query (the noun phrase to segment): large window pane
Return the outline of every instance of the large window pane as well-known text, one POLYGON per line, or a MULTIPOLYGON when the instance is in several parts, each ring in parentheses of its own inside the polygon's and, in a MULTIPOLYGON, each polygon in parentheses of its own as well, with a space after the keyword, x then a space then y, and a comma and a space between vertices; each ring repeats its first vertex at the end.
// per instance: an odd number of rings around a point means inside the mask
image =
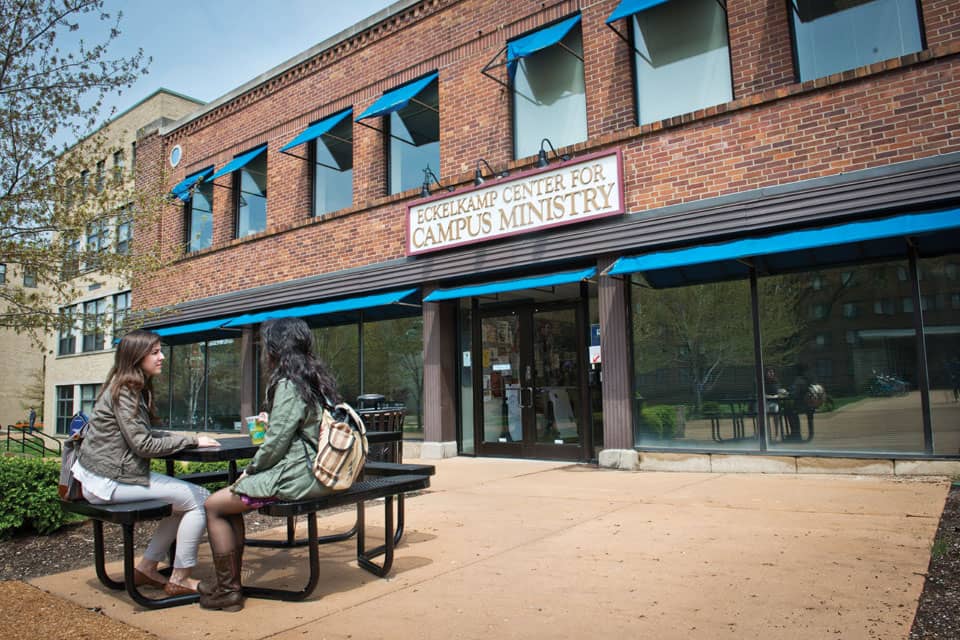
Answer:
POLYGON ((424 180, 424 169, 428 167, 436 174, 440 172, 439 82, 435 79, 404 107, 390 114, 388 119, 389 143, 389 192, 393 194, 423 185, 424 180))
POLYGON ((953 254, 942 258, 921 260, 919 269, 922 275, 920 286, 921 290, 926 350, 928 358, 928 374, 930 382, 930 401, 935 453, 954 455, 960 448, 960 254, 953 254))
POLYGON ((186 206, 187 214, 187 225, 186 236, 188 253, 210 247, 212 243, 213 225, 212 205, 213 201, 213 183, 201 183, 194 191, 192 197, 186 206))
POLYGON ((383 395, 387 404, 397 404, 405 406, 407 411, 404 426, 405 434, 416 437, 422 437, 422 422, 421 401, 423 389, 422 330, 422 317, 414 317, 363 323, 363 393, 375 393, 383 395))
POLYGON ((473 317, 470 298, 461 298, 459 302, 460 326, 459 356, 460 364, 460 422, 461 430, 459 436, 461 453, 468 454, 475 454, 474 421, 474 403, 472 349, 472 327, 473 317))
POLYGON ((58 386, 56 388, 56 433, 60 434, 64 434, 68 433, 69 424, 74 412, 74 389, 73 385, 58 386))
POLYGON ((314 144, 315 162, 314 185, 314 216, 325 213, 352 206, 353 149, 352 138, 352 118, 346 117, 329 132, 316 140, 314 144))
POLYGON ((725 282, 658 290, 649 288, 637 278, 631 290, 635 386, 634 402, 635 440, 638 445, 736 449, 758 449, 756 416, 754 352, 749 282, 745 281, 725 282))
POLYGON ((765 380, 771 448, 853 452, 920 452, 924 451, 920 392, 917 387, 917 355, 912 313, 904 312, 891 301, 913 297, 909 280, 898 276, 909 269, 905 260, 760 278, 759 289, 765 380))
POLYGON ((202 429, 205 420, 204 393, 206 384, 205 363, 205 343, 184 344, 172 346, 168 366, 170 373, 170 403, 168 409, 168 427, 176 429, 202 429))
POLYGON ((542 140, 547 137, 556 148, 584 141, 587 137, 586 102, 581 30, 578 24, 556 45, 548 47, 519 60, 513 80, 514 133, 515 137, 515 157, 520 158, 537 154, 542 140))
POLYGON ((239 413, 241 379, 241 353, 239 340, 228 339, 207 342, 207 405, 206 430, 223 431, 239 430, 241 417, 239 413))
POLYGON ((922 45, 916 0, 827 0, 797 0, 796 8, 791 11, 800 80, 805 81, 919 51, 922 45))
POLYGON ((715 0, 674 0, 637 13, 632 20, 634 40, 638 120, 642 125, 729 101, 733 96, 725 9, 715 0))
POLYGON ((237 216, 237 237, 241 238, 264 230, 266 226, 267 180, 267 153, 263 152, 238 171, 238 179, 239 186, 237 216))
POLYGON ((350 324, 315 328, 313 331, 315 343, 315 355, 328 365, 337 382, 338 390, 344 400, 353 404, 360 393, 359 368, 359 336, 357 324, 350 324))

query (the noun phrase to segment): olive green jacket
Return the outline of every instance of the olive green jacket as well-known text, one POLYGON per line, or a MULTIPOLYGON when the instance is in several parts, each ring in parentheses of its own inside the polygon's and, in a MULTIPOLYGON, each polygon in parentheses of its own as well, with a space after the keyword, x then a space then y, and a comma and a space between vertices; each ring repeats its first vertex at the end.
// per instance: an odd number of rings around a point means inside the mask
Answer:
POLYGON ((234 492, 254 497, 277 497, 283 500, 297 500, 329 494, 331 490, 318 482, 312 472, 312 462, 316 455, 322 409, 319 405, 309 406, 302 398, 293 383, 283 378, 277 384, 264 441, 251 461, 244 470, 245 474, 231 487, 234 492))
POLYGON ((122 386, 115 405, 110 388, 106 389, 97 400, 91 414, 87 431, 79 451, 78 460, 85 469, 93 473, 122 483, 149 486, 150 458, 171 454, 198 445, 197 436, 165 432, 151 429, 151 422, 147 406, 141 394, 122 386))

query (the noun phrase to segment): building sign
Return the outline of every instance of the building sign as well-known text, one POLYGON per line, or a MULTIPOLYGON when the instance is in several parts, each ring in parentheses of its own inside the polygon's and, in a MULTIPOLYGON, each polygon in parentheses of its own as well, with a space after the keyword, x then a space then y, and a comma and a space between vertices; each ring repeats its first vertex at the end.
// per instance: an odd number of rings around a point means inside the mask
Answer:
POLYGON ((490 180, 482 185, 450 194, 445 193, 407 206, 407 256, 570 224, 583 222, 624 212, 621 153, 617 150, 583 157, 561 164, 524 172, 514 178, 490 180))

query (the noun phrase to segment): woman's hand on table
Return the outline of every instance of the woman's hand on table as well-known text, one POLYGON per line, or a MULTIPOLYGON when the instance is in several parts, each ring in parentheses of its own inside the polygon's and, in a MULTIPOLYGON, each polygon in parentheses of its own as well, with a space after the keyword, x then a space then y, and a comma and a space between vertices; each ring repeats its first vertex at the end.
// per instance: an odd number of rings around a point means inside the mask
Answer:
POLYGON ((211 447, 219 447, 220 445, 219 441, 213 438, 201 434, 198 438, 198 448, 211 447))

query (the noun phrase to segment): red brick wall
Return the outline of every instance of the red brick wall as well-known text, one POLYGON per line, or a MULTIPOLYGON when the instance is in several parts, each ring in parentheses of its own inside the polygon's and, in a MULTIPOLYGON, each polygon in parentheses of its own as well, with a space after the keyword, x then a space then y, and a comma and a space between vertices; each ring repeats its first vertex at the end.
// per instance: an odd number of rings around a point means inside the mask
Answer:
MULTIPOLYGON (((154 307, 403 257, 405 204, 417 192, 388 197, 383 135, 366 127, 354 125, 354 208, 317 221, 310 219, 308 163, 276 151, 312 121, 353 104, 355 117, 383 92, 434 69, 440 72, 441 162, 438 173, 443 184, 467 183, 480 156, 497 169, 529 167, 534 158, 513 161, 510 94, 479 71, 511 38, 577 10, 576 2, 519 3, 507 0, 427 0, 165 136, 146 139, 138 152, 142 175, 165 179, 167 189, 192 171, 211 164, 220 167, 238 153, 268 141, 268 231, 234 241, 232 190, 214 187, 214 247, 182 259, 135 289, 134 307, 154 307), (184 146, 184 162, 167 177, 145 160, 148 154, 163 159, 174 143, 184 146)), ((629 47, 602 23, 618 2, 607 0, 582 8, 589 140, 568 149, 577 153, 617 145, 624 150, 627 210, 637 211, 960 150, 960 21, 956 1, 925 1, 924 18, 930 51, 802 85, 794 84, 787 12, 782 0, 738 0, 730 2, 729 19, 735 98, 730 104, 640 128, 635 123, 629 47)), ((149 238, 161 238, 169 257, 183 241, 183 208, 170 206, 159 228, 149 230, 149 238)), ((233 186, 226 176, 216 183, 233 186)), ((147 230, 137 229, 138 244, 147 230)))

